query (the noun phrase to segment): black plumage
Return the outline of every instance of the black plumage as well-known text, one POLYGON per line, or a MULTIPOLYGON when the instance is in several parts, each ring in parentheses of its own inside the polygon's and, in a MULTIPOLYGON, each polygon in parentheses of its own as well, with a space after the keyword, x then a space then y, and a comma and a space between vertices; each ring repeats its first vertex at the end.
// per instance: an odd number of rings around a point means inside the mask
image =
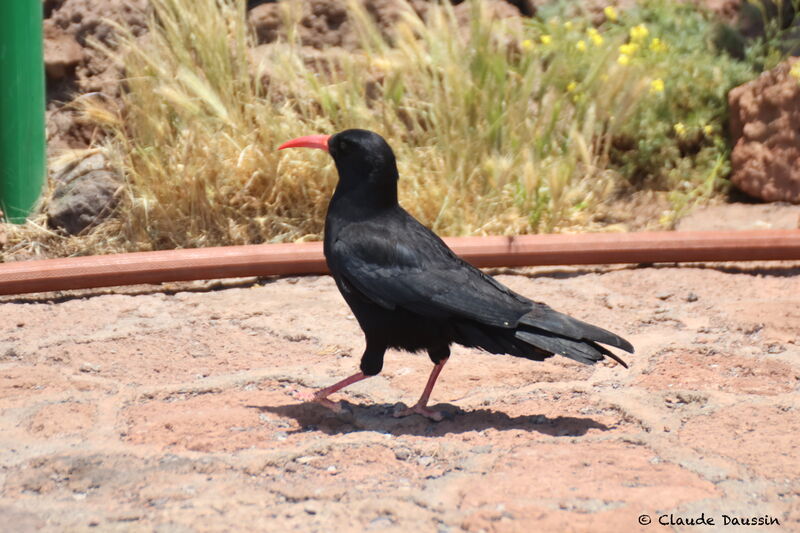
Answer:
POLYGON ((397 202, 397 168, 393 151, 381 136, 369 131, 353 129, 330 136, 303 137, 284 144, 281 148, 304 146, 326 149, 334 159, 340 179, 329 206, 325 226, 324 253, 333 278, 365 334, 367 345, 360 364, 361 372, 309 398, 334 408, 338 407, 326 397, 344 386, 381 372, 386 348, 395 348, 412 352, 426 350, 436 367, 418 404, 400 414, 419 413, 436 419, 441 415, 426 408, 428 397, 438 374, 450 354, 450 345, 454 343, 480 348, 488 352, 539 360, 558 354, 589 364, 609 357, 627 367, 624 362, 600 343, 633 352, 632 345, 618 335, 561 313, 516 293, 455 255, 440 238, 405 211, 397 202))

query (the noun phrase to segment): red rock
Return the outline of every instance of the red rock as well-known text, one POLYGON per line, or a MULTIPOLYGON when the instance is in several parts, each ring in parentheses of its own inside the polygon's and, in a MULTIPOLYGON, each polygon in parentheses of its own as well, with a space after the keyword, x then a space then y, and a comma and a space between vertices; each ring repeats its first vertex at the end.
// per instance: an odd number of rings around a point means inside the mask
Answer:
POLYGON ((731 90, 728 97, 730 112, 730 127, 733 144, 731 180, 735 186, 751 196, 767 201, 785 201, 800 204, 800 131, 796 127, 800 122, 800 80, 791 73, 792 66, 800 59, 792 58, 754 80, 731 90))

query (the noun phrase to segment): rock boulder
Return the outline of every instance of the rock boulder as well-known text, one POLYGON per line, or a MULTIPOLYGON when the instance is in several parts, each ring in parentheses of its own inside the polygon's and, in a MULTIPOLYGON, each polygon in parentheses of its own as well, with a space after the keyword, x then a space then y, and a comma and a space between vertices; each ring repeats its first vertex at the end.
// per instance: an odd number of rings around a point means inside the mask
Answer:
POLYGON ((737 187, 749 195, 767 201, 785 201, 800 204, 800 120, 800 58, 791 58, 775 68, 762 74, 756 79, 730 91, 728 98, 730 111, 730 126, 733 145, 731 182, 737 187))
POLYGON ((53 172, 55 190, 47 208, 48 224, 51 228, 60 229, 74 236, 95 225, 113 212, 123 180, 118 172, 111 168, 105 156, 101 153, 95 153, 87 157, 72 162, 53 172))

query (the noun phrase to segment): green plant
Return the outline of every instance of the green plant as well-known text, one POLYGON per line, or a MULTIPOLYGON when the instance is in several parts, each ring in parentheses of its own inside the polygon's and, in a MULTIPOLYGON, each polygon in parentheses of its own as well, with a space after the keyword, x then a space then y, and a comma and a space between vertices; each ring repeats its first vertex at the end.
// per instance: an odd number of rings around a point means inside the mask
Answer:
POLYGON ((800 0, 745 0, 741 8, 739 27, 750 36, 749 40, 744 38, 744 59, 759 70, 768 70, 773 68, 789 55, 795 55, 800 49, 800 36, 798 36, 798 27, 800 27, 800 0))
MULTIPOLYGON (((714 22, 708 15, 687 5, 656 1, 643 3, 638 9, 627 12, 619 21, 631 28, 641 27, 648 29, 630 63, 657 79, 664 80, 658 91, 653 90, 647 105, 640 106, 623 127, 621 135, 615 138, 612 163, 634 186, 671 191, 671 198, 680 198, 682 194, 695 199, 707 198, 718 190, 728 172, 727 117, 727 94, 732 88, 753 78, 756 74, 748 64, 736 60, 717 50, 713 44, 714 22), (709 176, 714 176, 711 188, 708 182, 709 176)), ((629 43, 635 40, 632 32, 629 43)))
POLYGON ((449 4, 432 5, 424 22, 409 7, 388 36, 379 30, 360 2, 350 0, 347 13, 360 37, 360 52, 308 52, 296 43, 301 3, 281 3, 287 38, 256 50, 246 27, 243 0, 153 0, 148 39, 137 39, 120 27, 121 48, 106 52, 125 66, 126 88, 119 106, 84 98, 84 113, 112 133, 104 147, 128 178, 118 215, 81 239, 62 240, 51 234, 45 236, 52 250, 93 251, 147 249, 320 239, 326 205, 337 178, 329 159, 303 151, 275 152, 280 142, 305 133, 330 133, 352 127, 371 129, 385 136, 399 157, 401 203, 426 224, 443 234, 514 234, 588 228, 616 198, 638 188, 670 191, 675 213, 715 192, 726 171, 725 108, 726 90, 755 75, 748 65, 719 54, 711 43, 713 27, 706 16, 687 5, 653 1, 612 17, 596 28, 588 17, 567 19, 560 3, 542 10, 547 16, 531 20, 491 18, 480 0, 470 0, 467 25, 449 4))

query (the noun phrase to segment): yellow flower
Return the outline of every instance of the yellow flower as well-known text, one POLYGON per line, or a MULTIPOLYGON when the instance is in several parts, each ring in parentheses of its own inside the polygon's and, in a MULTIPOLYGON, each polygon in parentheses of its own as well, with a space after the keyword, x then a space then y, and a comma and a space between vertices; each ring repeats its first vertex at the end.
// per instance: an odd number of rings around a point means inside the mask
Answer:
POLYGON ((587 34, 595 46, 601 46, 603 43, 603 38, 601 34, 595 28, 591 27, 591 28, 587 29, 587 34))
POLYGON ((705 135, 710 137, 713 133, 714 130, 713 126, 709 125, 705 125, 703 128, 703 131, 705 135))
POLYGON ((624 65, 628 65, 630 62, 630 56, 623 54, 622 54, 617 58, 617 63, 624 66, 624 65))
POLYGON ((534 46, 534 42, 530 39, 526 39, 521 42, 521 48, 525 51, 529 52, 529 51, 533 50, 534 46))
POLYGON ((664 81, 660 78, 655 78, 657 79, 652 80, 650 84, 650 92, 655 94, 663 92, 665 87, 664 81))
POLYGON ((577 82, 573 80, 568 84, 566 88, 567 92, 573 92, 577 87, 577 82))
POLYGON ((649 32, 647 28, 644 24, 640 24, 629 29, 630 37, 632 41, 642 41, 648 36, 649 32))
POLYGON ((799 81, 800 81, 800 61, 795 61, 790 70, 790 75, 799 81))
POLYGON ((573 25, 572 21, 565 21, 563 24, 564 29, 569 30, 571 30, 573 26, 573 25))
POLYGON ((580 52, 585 52, 587 48, 586 46, 586 42, 583 40, 579 40, 575 45, 576 49, 580 52))
POLYGON ((631 56, 635 54, 639 47, 637 43, 628 43, 620 46, 619 51, 621 54, 631 56))
POLYGON ((656 37, 651 40, 649 45, 649 49, 654 52, 662 52, 666 51, 667 47, 663 41, 657 37, 656 37))
POLYGON ((540 40, 542 44, 547 45, 551 43, 552 41, 552 37, 549 35, 545 34, 540 37, 540 40))
POLYGON ((609 5, 605 7, 603 11, 606 18, 607 19, 611 21, 616 21, 618 18, 618 14, 615 8, 614 7, 609 5))
POLYGON ((674 124, 673 128, 675 132, 678 136, 683 136, 686 132, 686 128, 684 124, 680 122, 674 124))

